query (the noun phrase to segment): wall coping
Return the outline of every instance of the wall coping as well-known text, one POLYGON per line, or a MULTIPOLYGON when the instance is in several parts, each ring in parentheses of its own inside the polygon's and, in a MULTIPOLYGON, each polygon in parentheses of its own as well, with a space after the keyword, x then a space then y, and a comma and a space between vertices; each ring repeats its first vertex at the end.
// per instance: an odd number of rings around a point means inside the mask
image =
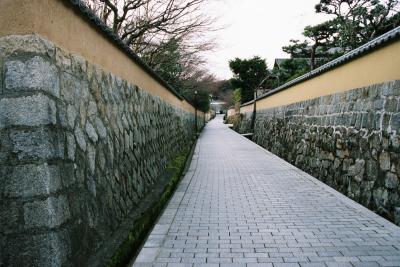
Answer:
POLYGON ((100 30, 106 37, 118 47, 122 50, 136 63, 145 70, 148 74, 181 100, 185 100, 193 106, 194 106, 190 101, 181 95, 170 85, 160 76, 141 59, 129 46, 124 43, 120 37, 116 34, 81 0, 65 0, 72 4, 75 9, 82 17, 88 21, 94 26, 100 30))
MULTIPOLYGON (((347 63, 351 61, 361 57, 366 54, 370 53, 379 48, 400 39, 400 26, 384 34, 349 52, 340 57, 321 66, 312 71, 309 72, 282 85, 256 98, 256 100, 260 100, 285 90, 293 86, 311 79, 322 74, 347 63)), ((253 104, 255 100, 252 100, 241 105, 243 107, 253 104)))

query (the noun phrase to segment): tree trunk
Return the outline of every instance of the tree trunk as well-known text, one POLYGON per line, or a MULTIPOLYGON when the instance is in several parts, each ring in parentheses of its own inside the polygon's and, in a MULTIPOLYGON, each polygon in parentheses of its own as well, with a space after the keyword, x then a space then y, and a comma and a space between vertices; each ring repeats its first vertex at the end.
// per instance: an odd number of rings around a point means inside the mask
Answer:
POLYGON ((256 106, 257 96, 257 92, 258 86, 254 91, 254 96, 253 111, 251 119, 251 123, 250 128, 252 133, 254 133, 255 124, 256 116, 256 106))
POLYGON ((317 46, 317 44, 316 44, 312 46, 311 54, 310 63, 310 67, 311 71, 315 69, 316 64, 315 59, 316 61, 315 57, 317 46))

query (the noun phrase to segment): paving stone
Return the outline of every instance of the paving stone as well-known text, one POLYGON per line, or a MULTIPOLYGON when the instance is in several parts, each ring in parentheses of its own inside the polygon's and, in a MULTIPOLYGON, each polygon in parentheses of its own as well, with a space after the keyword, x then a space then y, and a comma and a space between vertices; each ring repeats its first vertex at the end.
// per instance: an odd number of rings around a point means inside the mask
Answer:
POLYGON ((303 267, 326 267, 325 263, 321 262, 322 263, 302 263, 304 262, 300 263, 300 266, 303 267))
POLYGON ((247 263, 247 267, 273 267, 273 264, 271 263, 247 263))
POLYGON ((366 207, 387 218, 394 218, 394 222, 399 225, 394 213, 398 203, 390 199, 399 199, 399 191, 397 179, 399 172, 397 167, 399 146, 400 108, 397 95, 398 87, 393 81, 387 82, 350 90, 332 95, 294 103, 282 106, 266 108, 257 111, 257 117, 254 129, 250 129, 252 112, 243 113, 238 116, 232 116, 227 120, 234 122, 233 129, 240 133, 254 132, 252 140, 256 143, 310 174, 366 207))
POLYGON ((353 265, 351 263, 347 262, 325 262, 326 266, 329 267, 353 267, 353 265))
POLYGON ((150 263, 154 262, 158 254, 159 250, 158 248, 142 248, 135 262, 140 263, 150 263))
POLYGON ((246 263, 221 263, 220 266, 223 267, 246 267, 246 263))
POLYGON ((352 265, 355 267, 377 267, 382 266, 380 265, 376 262, 352 262, 352 265))
POLYGON ((168 265, 166 266, 171 267, 193 267, 193 264, 189 263, 168 263, 168 265))
POLYGON ((299 267, 301 266, 297 263, 274 263, 274 267, 299 267))
MULTIPOLYGON (((196 263, 196 258, 206 258, 206 264, 225 266, 310 266, 364 266, 370 266, 395 264, 400 256, 400 229, 286 162, 229 129, 222 122, 222 118, 218 115, 215 120, 211 121, 200 136, 190 168, 161 218, 162 224, 155 226, 152 234, 168 236, 160 245, 161 252, 155 262, 167 259, 170 264, 196 263), (170 210, 174 211, 168 221, 163 220, 170 210), (169 253, 168 249, 180 249, 169 253)), ((150 238, 147 242, 151 245, 155 241, 150 238)))
POLYGON ((392 267, 396 266, 400 266, 400 261, 379 261, 378 263, 382 266, 394 266, 392 267))

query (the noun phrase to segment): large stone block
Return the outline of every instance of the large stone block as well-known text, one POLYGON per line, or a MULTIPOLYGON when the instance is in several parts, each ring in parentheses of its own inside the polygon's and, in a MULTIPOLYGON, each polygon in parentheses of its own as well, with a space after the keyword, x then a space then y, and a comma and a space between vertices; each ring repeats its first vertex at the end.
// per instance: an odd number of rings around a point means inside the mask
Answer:
POLYGON ((71 266, 71 263, 67 264, 71 251, 70 233, 66 230, 55 232, 50 232, 42 234, 29 235, 7 238, 5 245, 5 250, 1 252, 4 253, 5 266, 71 266))
POLYGON ((65 230, 58 232, 50 232, 45 234, 35 235, 32 238, 32 250, 31 254, 33 262, 32 261, 33 265, 40 266, 65 266, 68 260, 68 258, 71 252, 70 237, 71 233, 69 233, 65 230))
POLYGON ((8 201, 7 201, 3 199, 2 200, 0 204, 0 222, 2 234, 18 233, 18 232, 22 231, 23 224, 22 211, 21 213, 22 207, 22 206, 19 202, 14 200, 8 201))
POLYGON ((47 160, 52 159, 59 159, 64 157, 64 142, 62 137, 60 137, 61 134, 55 131, 47 129, 43 129, 23 130, 12 129, 9 134, 11 150, 16 155, 19 160, 34 160, 43 159, 47 160))
POLYGON ((24 205, 24 216, 25 228, 28 229, 40 227, 53 228, 58 227, 64 223, 70 218, 70 214, 68 202, 66 196, 59 196, 57 197, 50 197, 45 200, 40 200, 29 202, 24 205))
POLYGON ((33 91, 40 90, 45 91, 57 97, 60 97, 60 90, 58 69, 51 63, 38 56, 32 58, 25 61, 19 60, 10 60, 5 62, 5 77, 4 82, 5 92, 26 91, 33 91))
POLYGON ((0 99, 0 128, 8 127, 13 126, 38 126, 43 125, 56 124, 57 121, 56 116, 57 111, 56 106, 54 101, 50 99, 46 96, 41 94, 37 95, 17 98, 6 98, 0 99))
POLYGON ((5 36, 0 38, 0 55, 6 57, 23 53, 31 53, 43 55, 52 57, 55 52, 55 48, 54 44, 43 38, 37 35, 31 34, 33 35, 11 35, 5 36))
POLYGON ((3 193, 5 197, 18 198, 26 198, 38 196, 45 196, 56 192, 61 189, 60 172, 58 166, 50 165, 46 163, 38 165, 31 164, 15 166, 3 167, 4 173, 1 173, 3 181, 3 193))

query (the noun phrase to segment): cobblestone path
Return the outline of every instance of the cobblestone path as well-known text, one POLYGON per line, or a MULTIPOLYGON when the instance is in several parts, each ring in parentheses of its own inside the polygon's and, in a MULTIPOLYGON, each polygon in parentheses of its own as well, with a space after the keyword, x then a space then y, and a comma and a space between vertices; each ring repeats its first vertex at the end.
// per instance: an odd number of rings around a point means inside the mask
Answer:
POLYGON ((400 228, 392 224, 267 151, 222 125, 222 117, 218 117, 207 125, 198 142, 190 168, 132 266, 275 266, 400 266, 400 228))

